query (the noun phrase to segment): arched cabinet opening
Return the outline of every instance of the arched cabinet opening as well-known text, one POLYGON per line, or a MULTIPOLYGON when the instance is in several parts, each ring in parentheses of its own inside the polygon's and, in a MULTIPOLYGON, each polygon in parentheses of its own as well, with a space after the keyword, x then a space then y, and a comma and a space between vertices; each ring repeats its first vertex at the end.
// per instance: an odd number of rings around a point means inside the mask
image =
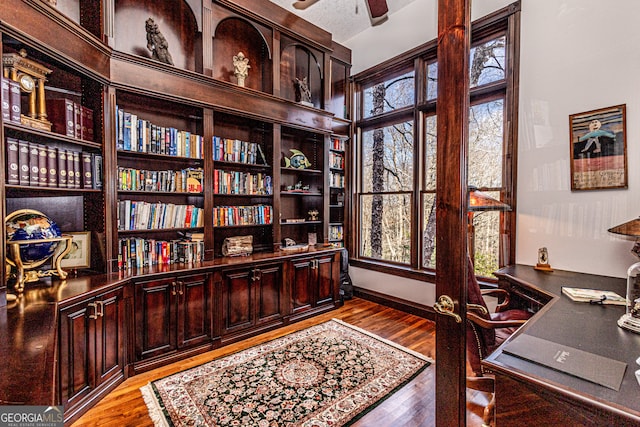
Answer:
POLYGON ((319 51, 311 49, 292 40, 289 40, 283 37, 281 54, 280 71, 280 75, 281 97, 296 102, 304 101, 296 92, 296 78, 300 81, 306 78, 306 85, 310 93, 310 103, 314 107, 320 109, 324 108, 323 101, 323 53, 319 51))
MULTIPOLYGON (((201 45, 201 34, 198 29, 196 16, 190 6, 184 0, 170 0, 159 2, 152 0, 115 0, 115 49, 122 52, 153 59, 153 53, 147 46, 147 21, 151 18, 166 41, 172 65, 185 70, 201 72, 197 69, 196 60, 201 54, 195 52, 196 46, 201 45)), ((162 58, 160 62, 171 63, 162 58)))
MULTIPOLYGON (((221 20, 215 29, 213 39, 213 77, 220 80, 229 82, 270 94, 273 92, 273 71, 271 51, 263 33, 254 25, 243 19, 232 17, 221 20), (234 71, 234 58, 241 52, 248 61, 248 69, 243 83, 240 82, 234 71)), ((272 31, 266 28, 262 30, 269 33, 272 31)), ((268 33, 270 41, 272 35, 268 33)))

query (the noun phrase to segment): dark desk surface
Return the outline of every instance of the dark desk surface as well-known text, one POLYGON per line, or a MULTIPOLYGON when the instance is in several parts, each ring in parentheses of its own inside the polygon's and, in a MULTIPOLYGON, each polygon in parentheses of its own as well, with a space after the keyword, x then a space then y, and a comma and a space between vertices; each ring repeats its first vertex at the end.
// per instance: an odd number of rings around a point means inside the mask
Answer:
POLYGON ((623 412, 625 416, 640 421, 640 387, 633 373, 640 368, 635 362, 640 355, 640 335, 619 328, 615 322, 625 311, 625 306, 593 305, 572 301, 561 293, 561 287, 565 286, 612 290, 624 296, 626 292, 626 279, 615 278, 562 271, 540 272, 529 266, 517 265, 501 269, 497 274, 501 281, 508 281, 511 286, 522 286, 525 290, 553 296, 551 300, 523 327, 507 341, 520 334, 526 334, 562 344, 623 362, 628 366, 619 392, 501 352, 504 345, 483 361, 492 371, 520 380, 528 381, 571 399, 612 412, 623 412))

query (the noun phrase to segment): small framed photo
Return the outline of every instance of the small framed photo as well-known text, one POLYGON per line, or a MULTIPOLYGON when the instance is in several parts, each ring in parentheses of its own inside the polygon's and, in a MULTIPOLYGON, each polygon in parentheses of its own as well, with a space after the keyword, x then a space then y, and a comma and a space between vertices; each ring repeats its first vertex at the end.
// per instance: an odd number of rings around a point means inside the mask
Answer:
POLYGON ((313 246, 317 244, 317 233, 308 233, 308 244, 311 246, 313 246))
POLYGON ((63 257, 60 264, 62 268, 90 268, 90 256, 91 232, 70 232, 65 234, 72 236, 72 240, 71 242, 72 248, 70 252, 63 257))
POLYGON ((626 104, 570 115, 571 161, 571 191, 621 188, 627 188, 626 123, 626 104))

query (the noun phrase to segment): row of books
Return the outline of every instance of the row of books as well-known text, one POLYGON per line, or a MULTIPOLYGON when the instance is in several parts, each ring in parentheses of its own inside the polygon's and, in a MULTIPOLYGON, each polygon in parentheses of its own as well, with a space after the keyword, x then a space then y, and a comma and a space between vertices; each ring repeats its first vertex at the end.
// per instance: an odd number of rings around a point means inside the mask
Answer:
POLYGON ((164 240, 146 239, 138 237, 119 238, 118 253, 118 268, 121 270, 133 268, 141 268, 156 265, 162 265, 178 263, 191 263, 203 261, 205 249, 203 241, 173 240, 168 241, 164 240))
POLYGON ((65 149, 13 138, 7 136, 6 141, 7 171, 7 185, 15 185, 80 189, 102 189, 102 176, 103 160, 102 155, 93 153, 65 149))
POLYGON ((139 118, 137 114, 125 111, 116 106, 117 149, 121 151, 127 151, 167 155, 181 157, 203 159, 203 137, 189 131, 157 125, 145 119, 139 118))
POLYGON ((250 173, 235 171, 228 171, 216 169, 214 172, 214 194, 221 194, 248 195, 273 195, 272 180, 271 176, 260 173, 250 173))
POLYGON ((179 170, 143 170, 132 168, 118 167, 118 190, 123 191, 167 192, 190 193, 203 193, 203 169, 199 168, 190 168, 179 170))
POLYGON ((161 229, 202 227, 204 223, 203 209, 192 205, 177 205, 170 203, 149 203, 144 201, 118 200, 118 231, 137 230, 154 230, 161 229))
POLYGON ((332 241, 336 241, 343 240, 344 234, 344 227, 341 225, 330 225, 329 228, 329 240, 332 241))
POLYGON ((332 149, 342 151, 346 150, 345 149, 345 142, 343 139, 337 138, 331 138, 331 145, 332 149))
POLYGON ((250 206, 220 206, 214 208, 213 217, 213 226, 264 225, 272 223, 273 215, 273 210, 272 206, 266 205, 254 205, 250 206))
POLYGON ((52 124, 52 131, 72 138, 76 138, 88 141, 94 141, 94 129, 93 110, 67 98, 59 99, 46 99, 47 114, 47 118, 52 124))
POLYGON ((333 152, 329 152, 329 165, 331 168, 340 169, 344 169, 344 155, 337 153, 333 152))
POLYGON ((343 174, 339 173, 330 172, 330 186, 333 187, 340 188, 344 188, 345 186, 345 177, 343 174))
POLYGON ((237 139, 224 138, 217 136, 213 136, 213 161, 219 161, 236 162, 240 163, 251 164, 268 165, 260 144, 253 142, 248 142, 237 139))

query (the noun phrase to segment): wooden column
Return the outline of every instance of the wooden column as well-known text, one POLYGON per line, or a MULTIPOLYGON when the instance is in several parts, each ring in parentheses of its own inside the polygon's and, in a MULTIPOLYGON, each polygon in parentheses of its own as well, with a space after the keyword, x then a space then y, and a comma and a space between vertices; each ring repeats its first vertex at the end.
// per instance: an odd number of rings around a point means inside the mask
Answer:
POLYGON ((442 315, 437 317, 436 328, 437 363, 436 384, 436 426, 464 426, 466 422, 465 388, 466 380, 465 357, 466 270, 467 239, 466 216, 468 129, 469 87, 469 75, 468 60, 470 45, 470 0, 438 0, 438 89, 437 104, 438 126, 437 156, 436 253, 436 300, 443 295, 449 295, 454 303, 454 313, 460 316, 459 323, 454 317, 442 315))

